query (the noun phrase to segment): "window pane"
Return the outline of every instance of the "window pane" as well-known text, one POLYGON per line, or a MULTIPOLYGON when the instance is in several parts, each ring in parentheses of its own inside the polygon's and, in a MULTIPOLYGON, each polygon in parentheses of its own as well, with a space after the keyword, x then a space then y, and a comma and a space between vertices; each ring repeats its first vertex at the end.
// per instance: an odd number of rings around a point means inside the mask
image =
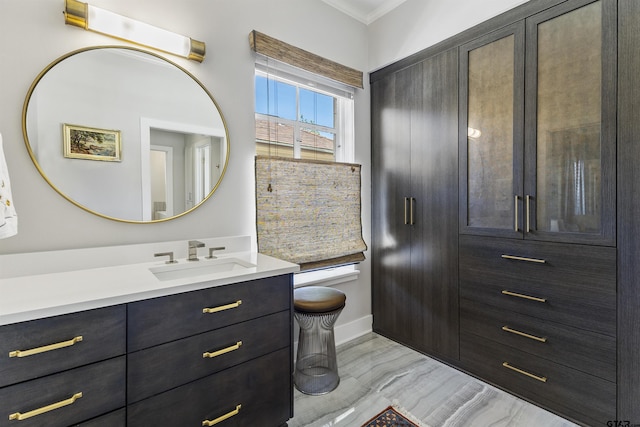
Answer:
POLYGON ((310 159, 330 161, 335 161, 335 134, 333 133, 323 132, 309 128, 300 128, 301 146, 301 158, 306 159, 310 159))
POLYGON ((328 95, 320 94, 320 93, 305 89, 300 89, 300 122, 309 123, 334 128, 334 98, 328 95))
POLYGON ((272 119, 270 120, 256 117, 256 142, 257 146, 256 150, 258 155, 267 155, 285 157, 293 157, 294 135, 294 129, 292 125, 276 121, 272 119))
POLYGON ((296 87, 289 84, 273 80, 269 80, 262 76, 256 76, 255 81, 255 96, 256 112, 292 120, 296 120, 296 87))

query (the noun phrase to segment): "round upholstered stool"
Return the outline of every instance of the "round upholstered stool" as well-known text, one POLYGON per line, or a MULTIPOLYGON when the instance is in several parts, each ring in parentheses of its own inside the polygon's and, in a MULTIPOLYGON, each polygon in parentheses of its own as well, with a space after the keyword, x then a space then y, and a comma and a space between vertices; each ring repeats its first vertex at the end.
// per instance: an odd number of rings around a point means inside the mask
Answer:
POLYGON ((340 381, 338 373, 334 334, 334 324, 345 305, 346 297, 344 293, 333 288, 317 286, 300 287, 294 290, 294 315, 300 327, 296 363, 294 375, 294 383, 297 389, 303 393, 313 395, 319 395, 328 393, 336 388, 340 381))

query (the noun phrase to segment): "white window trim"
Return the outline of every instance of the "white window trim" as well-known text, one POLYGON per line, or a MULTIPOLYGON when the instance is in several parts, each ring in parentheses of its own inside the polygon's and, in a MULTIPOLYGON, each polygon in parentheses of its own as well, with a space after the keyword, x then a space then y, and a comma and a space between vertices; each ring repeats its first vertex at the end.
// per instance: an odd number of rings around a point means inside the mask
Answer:
POLYGON ((357 280, 360 272, 355 265, 346 265, 344 266, 332 267, 313 271, 298 273, 294 274, 294 288, 297 288, 307 286, 334 286, 343 283, 357 280))

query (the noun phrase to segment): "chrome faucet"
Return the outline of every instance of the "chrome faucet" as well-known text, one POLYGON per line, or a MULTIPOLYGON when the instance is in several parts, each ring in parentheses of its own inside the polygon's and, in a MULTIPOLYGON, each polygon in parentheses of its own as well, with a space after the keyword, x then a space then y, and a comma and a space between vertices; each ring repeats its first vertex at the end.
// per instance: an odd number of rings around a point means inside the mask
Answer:
POLYGON ((197 248, 205 247, 205 244, 199 241, 194 240, 190 240, 188 243, 188 256, 187 261, 199 261, 199 259, 197 255, 197 248))

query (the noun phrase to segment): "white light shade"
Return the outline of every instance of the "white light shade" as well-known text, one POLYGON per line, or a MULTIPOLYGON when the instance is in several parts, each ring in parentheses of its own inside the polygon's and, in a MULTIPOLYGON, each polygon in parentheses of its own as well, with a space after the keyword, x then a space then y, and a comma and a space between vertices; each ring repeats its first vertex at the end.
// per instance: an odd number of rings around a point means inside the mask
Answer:
POLYGON ((109 35, 118 38, 146 46, 155 47, 166 52, 185 57, 189 56, 191 45, 189 38, 139 21, 134 20, 88 4, 88 16, 87 25, 89 30, 109 35))
POLYGON ((65 0, 65 23, 88 30, 156 49, 200 62, 205 58, 205 43, 129 18, 120 15, 113 12, 84 3, 77 0, 65 0))

